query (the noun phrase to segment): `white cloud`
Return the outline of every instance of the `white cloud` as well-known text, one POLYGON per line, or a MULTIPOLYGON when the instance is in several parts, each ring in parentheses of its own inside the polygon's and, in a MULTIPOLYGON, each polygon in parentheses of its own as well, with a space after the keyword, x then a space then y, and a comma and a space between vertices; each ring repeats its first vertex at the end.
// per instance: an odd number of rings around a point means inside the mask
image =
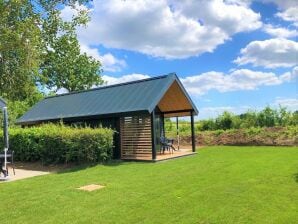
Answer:
POLYGON ((119 77, 114 77, 106 75, 103 75, 102 77, 105 82, 106 80, 106 84, 108 85, 111 85, 121 83, 133 81, 138 80, 149 78, 150 78, 150 76, 141 74, 128 74, 130 75, 126 75, 119 77))
POLYGON ((284 20, 285 21, 292 22, 294 26, 298 26, 298 4, 296 0, 263 0, 264 3, 273 3, 278 6, 279 10, 282 10, 274 15, 284 20))
MULTIPOLYGON (((233 34, 239 32, 255 30, 261 26, 260 15, 251 10, 246 4, 238 4, 231 0, 228 2, 221 0, 217 0, 207 1, 203 0, 197 1, 186 1, 180 4, 180 1, 170 0, 162 0, 158 1, 150 0, 132 0, 122 1, 114 0, 108 1, 98 0, 93 2, 93 6, 91 14, 91 20, 86 29, 80 28, 78 32, 79 38, 81 43, 87 46, 96 46, 101 44, 108 48, 112 48, 125 49, 139 52, 156 57, 173 58, 185 58, 198 55, 207 52, 211 52, 219 45, 230 39, 233 34)), ((70 14, 67 9, 65 14, 70 14)))
POLYGON ((200 20, 204 25, 218 27, 224 32, 230 35, 238 32, 249 31, 254 30, 260 28, 261 24, 260 19, 260 14, 256 13, 249 8, 249 1, 242 0, 238 1, 232 0, 225 1, 219 0, 212 0, 208 1, 204 0, 191 0, 187 1, 176 1, 177 5, 176 8, 182 12, 183 14, 196 20, 200 20))
POLYGON ((293 25, 298 26, 298 8, 297 6, 295 7, 291 7, 282 12, 277 13, 276 16, 280 17, 281 18, 286 21, 293 22, 293 25))
POLYGON ((120 71, 127 66, 125 60, 119 59, 115 57, 110 53, 105 54, 101 55, 98 50, 97 48, 92 48, 85 45, 81 44, 81 51, 86 53, 87 55, 92 57, 100 61, 103 66, 103 70, 105 71, 109 71, 114 72, 120 71))
POLYGON ((245 48, 241 49, 241 56, 237 58, 234 62, 240 65, 249 64, 256 66, 263 66, 267 68, 288 67, 296 66, 297 62, 298 48, 298 43, 294 41, 281 38, 276 39, 272 39, 261 41, 254 41, 249 43, 245 48))
POLYGON ((241 114, 246 112, 249 110, 255 110, 258 108, 254 108, 247 106, 218 106, 220 107, 215 106, 213 107, 203 107, 199 109, 200 113, 199 114, 199 119, 215 118, 222 114, 225 110, 226 111, 236 114, 241 114))
POLYGON ((297 7, 297 3, 296 0, 258 0, 261 1, 265 3, 272 3, 278 6, 279 9, 284 10, 285 10, 292 7, 297 7))
POLYGON ((274 104, 273 102, 273 106, 280 106, 285 107, 289 110, 294 111, 298 110, 298 99, 296 98, 286 98, 278 97, 277 99, 276 97, 274 104))
MULTIPOLYGON (((199 115, 199 119, 202 119, 215 118, 222 114, 225 110, 226 111, 236 114, 242 114, 250 110, 255 111, 259 111, 263 110, 265 106, 255 106, 249 105, 251 106, 245 105, 241 105, 237 106, 221 106, 207 107, 203 107, 199 109, 200 113, 199 115)), ((273 108, 279 108, 279 106, 286 107, 287 109, 288 110, 293 111, 297 111, 298 109, 298 99, 296 98, 290 98, 278 97, 269 105, 273 108)))
POLYGON ((265 86, 278 85, 283 83, 292 81, 297 74, 293 70, 292 74, 286 73, 279 76, 271 72, 266 72, 254 71, 246 69, 233 70, 229 74, 225 74, 221 72, 217 72, 213 71, 200 74, 201 75, 190 76, 181 79, 185 87, 189 93, 196 95, 203 95, 212 90, 215 90, 221 92, 226 92, 244 90, 254 90, 261 86, 265 86))
POLYGON ((283 27, 279 27, 273 26, 271 24, 267 24, 263 26, 263 30, 267 33, 274 37, 285 38, 289 38, 297 36, 298 34, 297 30, 291 30, 283 27))
POLYGON ((77 3, 72 7, 72 6, 65 7, 65 8, 61 10, 61 15, 60 13, 61 19, 62 17, 64 21, 70 21, 75 17, 77 17, 80 13, 84 11, 91 12, 91 9, 82 4, 81 5, 77 3))
MULTIPOLYGON (((254 90, 262 86, 266 86, 279 85, 286 82, 291 82, 296 80, 298 76, 298 67, 295 67, 291 72, 287 72, 279 76, 271 72, 251 71, 253 70, 244 69, 234 70, 227 74, 220 72, 212 71, 200 74, 200 75, 189 76, 184 78, 180 78, 180 79, 184 86, 190 94, 199 96, 203 95, 212 90, 223 92, 227 92, 245 90, 254 90)), ((150 78, 150 75, 138 74, 131 74, 118 77, 105 75, 102 77, 107 83, 109 85, 126 82, 143 79, 150 78)))
POLYGON ((201 75, 189 76, 181 79, 185 87, 189 93, 196 95, 203 95, 212 90, 215 90, 221 92, 227 92, 243 90, 254 90, 261 86, 266 86, 279 85, 283 83, 288 82, 295 81, 298 76, 298 69, 297 67, 291 72, 287 72, 279 76, 271 72, 266 72, 254 71, 246 69, 242 69, 231 71, 228 75, 221 72, 217 72, 213 71, 200 74, 201 75))
POLYGON ((288 72, 285 73, 280 76, 280 78, 283 82, 287 82, 296 81, 298 84, 297 80, 298 82, 298 68, 297 66, 293 68, 292 71, 288 72))

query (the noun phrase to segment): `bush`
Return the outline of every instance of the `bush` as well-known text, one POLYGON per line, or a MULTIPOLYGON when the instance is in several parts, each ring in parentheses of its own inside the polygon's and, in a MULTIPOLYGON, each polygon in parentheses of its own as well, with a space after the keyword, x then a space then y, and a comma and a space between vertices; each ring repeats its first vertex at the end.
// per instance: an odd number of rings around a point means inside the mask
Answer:
POLYGON ((113 130, 105 128, 100 128, 92 129, 87 127, 85 128, 76 128, 59 125, 48 124, 43 126, 26 128, 14 128, 10 129, 10 149, 15 151, 15 159, 21 161, 40 161, 45 164, 62 163, 74 162, 78 163, 87 162, 102 162, 111 159, 113 152, 113 130))

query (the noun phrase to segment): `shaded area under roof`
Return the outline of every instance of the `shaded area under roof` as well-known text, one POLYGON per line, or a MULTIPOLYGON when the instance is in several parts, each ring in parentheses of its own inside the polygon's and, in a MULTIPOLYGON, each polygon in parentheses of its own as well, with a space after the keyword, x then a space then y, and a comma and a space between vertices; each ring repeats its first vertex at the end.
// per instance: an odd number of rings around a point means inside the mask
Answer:
POLYGON ((82 117, 106 115, 130 113, 131 112, 138 112, 151 113, 161 100, 167 91, 175 81, 180 87, 191 105, 196 115, 198 111, 175 74, 170 74, 168 75, 147 79, 137 81, 102 87, 85 91, 81 91, 49 97, 44 99, 35 105, 16 122, 19 124, 24 124, 33 123, 39 121, 54 120, 67 118, 82 117))

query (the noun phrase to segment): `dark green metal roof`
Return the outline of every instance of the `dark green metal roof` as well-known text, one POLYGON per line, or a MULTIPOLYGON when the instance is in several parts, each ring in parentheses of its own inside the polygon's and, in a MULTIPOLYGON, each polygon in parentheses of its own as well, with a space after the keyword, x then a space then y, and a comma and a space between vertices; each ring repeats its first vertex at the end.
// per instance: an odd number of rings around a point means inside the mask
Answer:
POLYGON ((75 92, 48 97, 44 99, 35 105, 25 114, 17 120, 17 124, 24 124, 38 122, 38 121, 55 120, 65 118, 83 117, 114 114, 118 114, 141 111, 151 113, 157 105, 165 93, 174 81, 177 80, 192 105, 195 112, 197 115, 197 109, 189 97, 178 78, 176 74, 172 74, 136 81, 101 87, 89 90, 75 92))

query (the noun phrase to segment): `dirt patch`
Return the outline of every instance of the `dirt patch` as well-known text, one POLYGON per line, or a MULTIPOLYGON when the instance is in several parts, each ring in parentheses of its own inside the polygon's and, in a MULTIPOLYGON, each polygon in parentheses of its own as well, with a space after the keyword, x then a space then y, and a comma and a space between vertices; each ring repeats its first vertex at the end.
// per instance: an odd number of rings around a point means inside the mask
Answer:
POLYGON ((89 185, 83 186, 77 189, 80 189, 78 190, 89 191, 89 192, 104 188, 105 186, 97 184, 91 184, 89 185))
MULTIPOLYGON (((271 128, 267 128, 252 130, 247 130, 243 129, 222 131, 223 130, 215 131, 209 131, 199 132, 196 136, 196 143, 199 145, 252 145, 259 146, 263 145, 272 146, 298 146, 298 135, 294 133, 294 134, 288 131, 287 128, 281 127, 273 127, 271 128)), ((191 136, 182 136, 180 140, 180 145, 187 145, 191 144, 191 136)))

